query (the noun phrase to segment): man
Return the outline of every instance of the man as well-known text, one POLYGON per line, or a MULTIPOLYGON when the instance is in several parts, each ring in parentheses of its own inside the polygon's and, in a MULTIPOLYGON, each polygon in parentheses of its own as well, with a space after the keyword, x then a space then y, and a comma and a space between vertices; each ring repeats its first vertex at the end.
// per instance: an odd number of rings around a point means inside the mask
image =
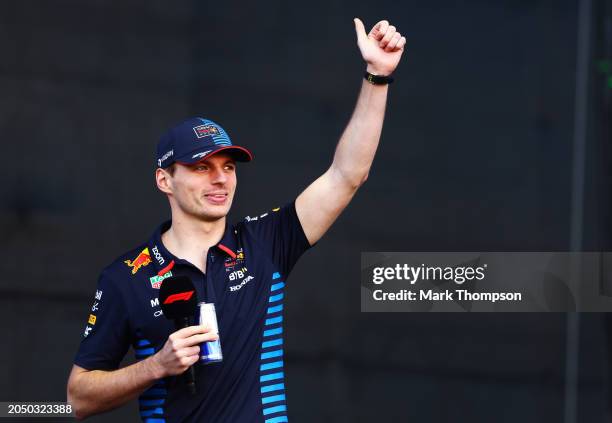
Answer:
POLYGON ((236 189, 235 161, 251 161, 250 151, 232 144, 226 132, 214 122, 198 118, 187 120, 164 135, 158 145, 157 187, 169 198, 172 220, 161 225, 149 241, 122 256, 102 272, 81 345, 68 382, 68 399, 79 419, 115 408, 139 396, 140 415, 146 423, 203 421, 258 422, 287 422, 282 354, 282 317, 285 280, 300 255, 323 236, 367 178, 381 133, 390 76, 398 64, 406 41, 387 21, 379 21, 367 35, 361 20, 354 20, 358 46, 368 66, 354 113, 337 146, 331 167, 290 204, 232 226, 225 221, 236 189), (162 317, 157 292, 164 279, 172 275, 184 275, 192 278, 200 300, 216 304, 224 359, 222 363, 195 366, 198 390, 195 396, 190 395, 179 375, 199 361, 199 344, 218 338, 205 326, 192 326, 176 331, 168 320, 162 317), (119 364, 131 344, 139 362, 119 369, 119 364))

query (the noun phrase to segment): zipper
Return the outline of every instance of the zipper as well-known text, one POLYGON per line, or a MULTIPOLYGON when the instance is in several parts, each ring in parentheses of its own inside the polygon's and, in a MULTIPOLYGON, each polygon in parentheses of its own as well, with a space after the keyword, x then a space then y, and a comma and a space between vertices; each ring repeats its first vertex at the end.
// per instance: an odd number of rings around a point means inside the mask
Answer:
POLYGON ((210 283, 208 276, 212 271, 212 263, 214 262, 214 258, 213 253, 209 250, 207 257, 206 271, 204 274, 204 281, 205 303, 216 303, 216 296, 212 280, 212 277, 210 283))

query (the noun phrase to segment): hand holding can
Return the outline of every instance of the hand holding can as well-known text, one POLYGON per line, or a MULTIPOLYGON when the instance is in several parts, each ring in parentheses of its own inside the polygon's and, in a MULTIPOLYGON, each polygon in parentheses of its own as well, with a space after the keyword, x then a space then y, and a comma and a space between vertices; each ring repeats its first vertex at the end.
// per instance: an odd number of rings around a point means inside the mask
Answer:
POLYGON ((207 340, 217 339, 217 333, 204 326, 190 326, 174 332, 170 335, 162 348, 155 354, 149 358, 153 370, 156 375, 156 379, 182 374, 191 366, 199 360, 202 342, 206 343, 207 340))

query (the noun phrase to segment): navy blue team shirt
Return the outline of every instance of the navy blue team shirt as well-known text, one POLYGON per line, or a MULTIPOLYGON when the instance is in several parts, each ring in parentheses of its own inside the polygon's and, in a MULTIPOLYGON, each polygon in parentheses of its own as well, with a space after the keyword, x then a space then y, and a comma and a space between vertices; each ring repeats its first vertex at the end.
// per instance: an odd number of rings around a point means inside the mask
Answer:
POLYGON ((172 322, 164 317, 159 306, 158 293, 164 278, 174 275, 184 275, 190 277, 196 288, 199 301, 214 302, 216 309, 224 362, 206 365, 196 364, 197 395, 193 396, 188 392, 183 378, 178 376, 161 379, 139 397, 140 416, 145 423, 200 422, 287 422, 283 361, 283 305, 286 279, 297 260, 310 246, 295 212, 295 202, 256 217, 249 217, 235 225, 227 224, 223 239, 208 251, 206 275, 188 261, 173 256, 161 243, 161 234, 170 228, 171 222, 165 222, 157 229, 149 241, 121 256, 102 271, 81 343, 74 363, 88 370, 116 370, 131 345, 137 360, 145 359, 161 349, 170 334, 176 330, 172 322))

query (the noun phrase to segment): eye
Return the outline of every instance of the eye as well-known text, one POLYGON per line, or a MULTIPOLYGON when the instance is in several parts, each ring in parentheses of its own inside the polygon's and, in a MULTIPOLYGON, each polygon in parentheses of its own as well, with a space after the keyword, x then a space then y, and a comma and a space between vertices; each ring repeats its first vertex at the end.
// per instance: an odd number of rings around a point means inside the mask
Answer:
POLYGON ((234 164, 229 164, 229 163, 225 165, 225 169, 229 171, 234 171, 236 167, 234 164))
POLYGON ((198 172, 206 171, 208 170, 208 166, 204 164, 199 164, 194 167, 195 172, 196 171, 200 171, 198 172))

